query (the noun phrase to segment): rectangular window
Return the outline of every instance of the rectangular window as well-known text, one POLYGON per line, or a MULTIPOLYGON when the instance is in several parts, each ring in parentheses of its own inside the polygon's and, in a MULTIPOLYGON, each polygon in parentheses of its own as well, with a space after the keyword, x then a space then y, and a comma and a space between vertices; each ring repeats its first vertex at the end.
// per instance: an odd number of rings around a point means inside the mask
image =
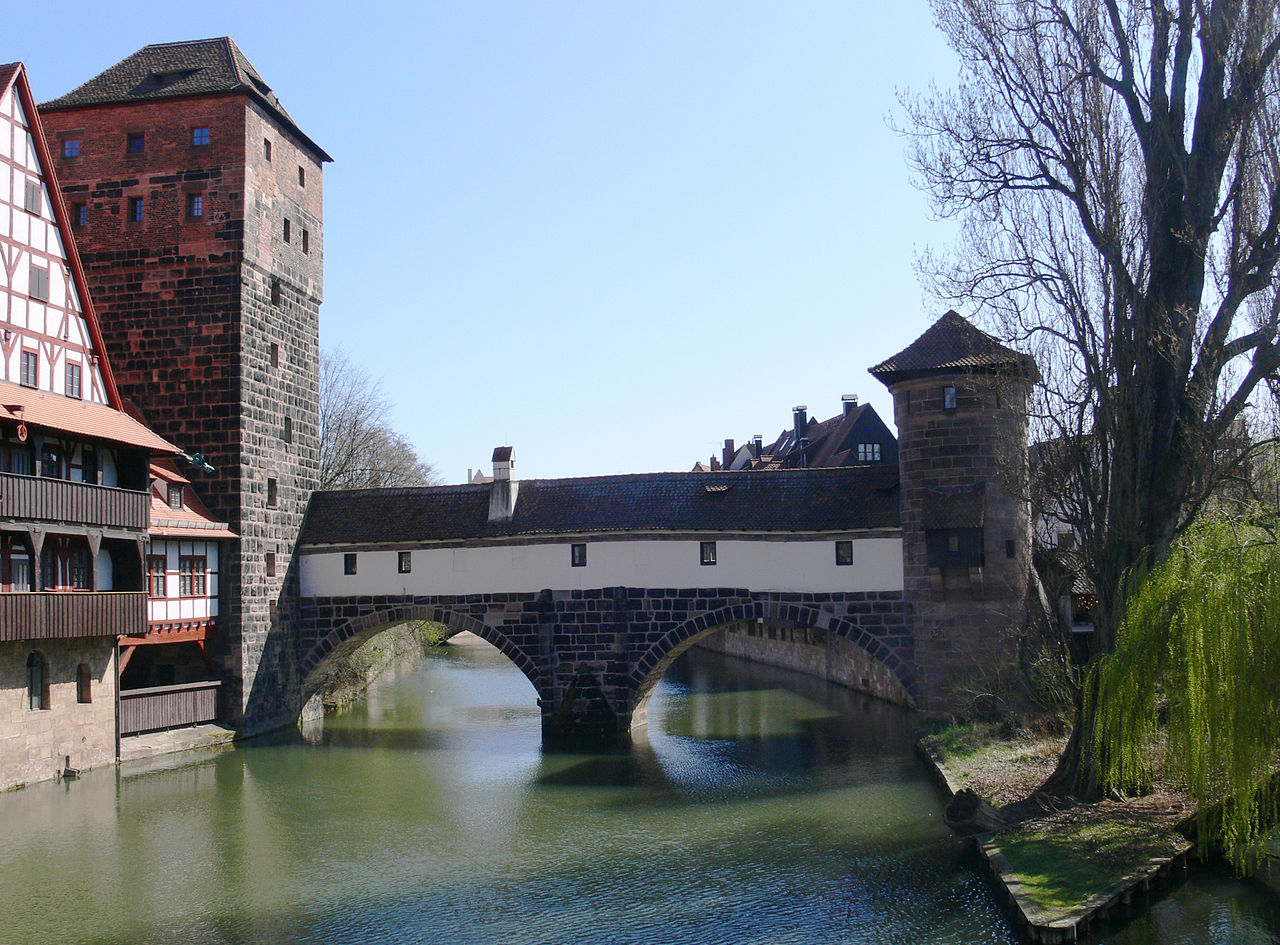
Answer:
POLYGON ((858 460, 863 463, 876 462, 880 461, 881 457, 881 445, 878 443, 858 443, 858 460))
POLYGON ((187 216, 190 218, 199 218, 203 216, 203 194, 188 194, 187 199, 187 216))
POLYGON ((10 561, 10 579, 9 588, 13 591, 25 592, 31 590, 31 573, 30 558, 23 554, 13 556, 10 561))
POLYGON ((290 220, 286 218, 283 222, 283 241, 287 243, 291 242, 291 224, 290 220))
POLYGON ((957 402, 956 395, 956 388, 953 386, 947 386, 943 388, 943 410, 952 410, 956 409, 957 402))
POLYGON ((279 279, 271 278, 270 291, 271 303, 276 306, 281 305, 281 284, 279 279))
POLYGON ((571 567, 585 567, 587 559, 587 548, 585 543, 571 543, 571 567))
POLYGON ((279 366, 279 347, 278 343, 272 342, 269 346, 269 352, 270 366, 274 368, 279 366))
POLYGON ((97 484, 99 480, 98 473, 98 455, 95 449, 87 447, 82 447, 82 482, 89 484, 97 484))
POLYGON ((309 232, 304 228, 301 234, 301 248, 303 253, 305 254, 309 253, 309 232))
POLYGON ((305 187, 305 168, 301 166, 298 166, 298 183, 300 187, 305 187))
POLYGON ((25 201, 24 205, 26 210, 34 214, 40 214, 42 209, 41 186, 39 182, 27 180, 25 186, 25 201))
POLYGON ((21 354, 21 369, 20 382, 22 386, 34 388, 38 387, 39 379, 39 356, 37 352, 25 350, 21 354))
POLYGON ((411 552, 405 551, 398 552, 398 573, 405 574, 411 573, 412 565, 411 552))
POLYGON ((76 227, 82 227, 87 225, 87 205, 84 203, 73 203, 71 209, 71 215, 72 225, 76 227))
POLYGON ((268 139, 263 139, 263 149, 264 159, 269 163, 272 159, 272 142, 268 139))
POLYGON ((835 543, 835 557, 837 566, 852 566, 853 562, 853 545, 852 540, 837 540, 835 543))
POLYGON ((267 492, 266 501, 267 507, 272 508, 277 507, 278 501, 278 483, 276 478, 267 478, 267 492))
POLYGON ((192 128, 192 135, 191 142, 192 146, 197 147, 207 146, 210 141, 210 130, 206 127, 192 128))
POLYGON ((41 474, 42 478, 57 479, 64 479, 62 456, 61 451, 46 441, 41 450, 41 474))
POLYGON ((67 138, 62 141, 62 157, 67 158, 71 158, 79 156, 80 152, 80 139, 76 138, 67 138))
POLYGON ((91 552, 86 548, 78 548, 72 554, 72 587, 77 590, 92 590, 92 576, 93 564, 91 552))
POLYGON ((1012 559, 1016 557, 1016 542, 1010 539, 1005 541, 1006 551, 1006 557, 1012 559))
POLYGON ((704 541, 700 543, 700 564, 704 566, 714 566, 717 562, 716 541, 704 541))
POLYGON ((181 509, 183 506, 183 486, 178 483, 169 483, 167 489, 167 503, 171 509, 181 509))
POLYGON ((90 667, 87 663, 80 663, 77 668, 77 701, 81 704, 88 704, 92 702, 92 675, 90 667))
POLYGON ((29 296, 34 299, 48 302, 49 296, 49 272, 47 268, 38 267, 32 264, 29 270, 29 296))
POLYGON ((284 418, 282 436, 283 442, 288 443, 292 443, 293 438, 292 431, 292 421, 290 416, 286 415, 284 418))
POLYGON ((141 197, 130 197, 128 201, 128 207, 127 220, 130 222, 142 222, 144 219, 144 199, 141 197))
POLYGON ((200 597, 206 595, 206 577, 207 565, 205 556, 180 556, 179 561, 180 597, 200 597))
POLYGON ((357 572, 357 553, 345 553, 343 557, 344 571, 344 575, 355 575, 357 572))
POLYGON ((79 363, 68 362, 66 366, 65 395, 71 398, 78 399, 82 399, 82 367, 79 363))
POLYGON ((276 577, 276 552, 267 552, 265 555, 265 569, 267 577, 276 577))
POLYGON ((145 133, 128 133, 126 136, 126 149, 127 153, 142 153, 145 149, 145 133))

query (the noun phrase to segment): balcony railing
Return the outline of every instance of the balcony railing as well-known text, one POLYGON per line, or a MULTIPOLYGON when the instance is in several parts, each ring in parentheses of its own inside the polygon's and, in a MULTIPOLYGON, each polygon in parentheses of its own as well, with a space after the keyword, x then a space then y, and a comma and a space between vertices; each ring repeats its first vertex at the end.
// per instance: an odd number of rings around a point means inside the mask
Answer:
POLYGON ((0 518, 55 522, 143 531, 148 527, 150 496, 145 492, 32 476, 0 473, 0 518))
POLYGON ((125 736, 216 721, 217 716, 217 698, 220 681, 203 682, 120 691, 120 735, 125 736))
POLYGON ((75 638, 125 634, 138 635, 145 633, 147 622, 146 592, 40 592, 0 593, 0 641, 16 641, 75 638))

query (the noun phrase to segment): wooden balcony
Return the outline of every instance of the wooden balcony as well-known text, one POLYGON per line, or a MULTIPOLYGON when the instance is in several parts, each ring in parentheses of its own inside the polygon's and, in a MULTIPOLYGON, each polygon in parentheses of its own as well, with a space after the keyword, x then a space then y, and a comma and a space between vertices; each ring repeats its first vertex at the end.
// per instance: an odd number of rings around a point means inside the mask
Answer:
POLYGON ((19 641, 144 634, 147 626, 146 592, 68 592, 0 593, 0 641, 19 641))
POLYGON ((215 721, 217 717, 217 698, 220 681, 203 682, 120 691, 120 735, 125 736, 146 732, 175 728, 215 721))
POLYGON ((146 531, 149 521, 150 495, 145 492, 40 477, 0 473, 0 518, 146 531))

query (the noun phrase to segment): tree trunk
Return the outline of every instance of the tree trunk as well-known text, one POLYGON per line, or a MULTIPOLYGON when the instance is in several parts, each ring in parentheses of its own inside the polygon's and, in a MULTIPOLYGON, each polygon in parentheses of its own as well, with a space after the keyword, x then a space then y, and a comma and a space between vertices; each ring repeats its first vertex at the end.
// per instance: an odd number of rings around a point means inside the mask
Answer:
POLYGON ((1095 673, 1087 671, 1082 685, 1075 690, 1073 727, 1068 741, 1053 773, 1041 787, 1041 791, 1056 797, 1088 802, 1100 799, 1103 795, 1102 780, 1093 750, 1092 735, 1095 721, 1098 681, 1095 673), (1085 699, 1086 689, 1090 697, 1085 699))

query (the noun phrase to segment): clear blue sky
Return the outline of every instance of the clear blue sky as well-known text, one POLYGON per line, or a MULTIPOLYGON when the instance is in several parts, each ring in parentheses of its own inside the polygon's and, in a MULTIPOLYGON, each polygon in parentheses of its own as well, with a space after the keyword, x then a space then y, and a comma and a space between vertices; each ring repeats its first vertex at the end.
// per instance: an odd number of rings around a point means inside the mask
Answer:
POLYGON ((231 34, 307 133, 336 158, 325 172, 326 293, 320 338, 381 378, 397 425, 451 483, 488 462, 494 445, 513 444, 522 479, 688 468, 718 450, 724 437, 774 436, 790 422, 792 405, 805 404, 818 419, 837 413, 842 393, 857 393, 890 420, 888 397, 865 369, 908 344, 941 312, 918 288, 912 258, 925 247, 945 245, 951 232, 910 185, 904 141, 887 127, 899 89, 952 83, 956 67, 922 0, 887 5, 852 2, 457 2, 444 3, 95 3, 25 4, 10 10, 1 61, 25 60, 37 99, 55 98, 146 44, 231 34))

